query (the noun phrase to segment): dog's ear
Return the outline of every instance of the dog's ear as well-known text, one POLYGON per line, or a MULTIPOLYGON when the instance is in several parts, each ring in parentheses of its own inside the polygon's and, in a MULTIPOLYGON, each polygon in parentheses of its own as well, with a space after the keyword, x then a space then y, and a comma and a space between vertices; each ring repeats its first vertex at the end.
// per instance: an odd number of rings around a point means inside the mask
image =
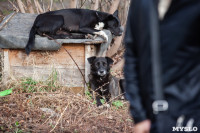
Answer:
POLYGON ((116 10, 113 14, 113 16, 118 17, 118 10, 116 10))
POLYGON ((105 57, 108 63, 108 65, 114 64, 112 63, 115 61, 112 61, 114 60, 109 57, 105 57))
POLYGON ((96 58, 96 56, 93 56, 88 58, 87 59, 90 64, 94 63, 93 62, 96 58))

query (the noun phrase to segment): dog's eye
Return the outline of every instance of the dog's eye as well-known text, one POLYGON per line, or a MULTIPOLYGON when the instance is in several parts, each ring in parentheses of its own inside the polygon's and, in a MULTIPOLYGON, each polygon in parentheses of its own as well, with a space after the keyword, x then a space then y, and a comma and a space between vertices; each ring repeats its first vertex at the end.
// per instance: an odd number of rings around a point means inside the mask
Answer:
POLYGON ((118 27, 118 25, 116 23, 112 26, 117 27, 118 27))
POLYGON ((100 65, 99 61, 98 63, 97 61, 96 66, 99 67, 100 65))
POLYGON ((103 66, 106 66, 107 65, 104 61, 103 64, 103 66))

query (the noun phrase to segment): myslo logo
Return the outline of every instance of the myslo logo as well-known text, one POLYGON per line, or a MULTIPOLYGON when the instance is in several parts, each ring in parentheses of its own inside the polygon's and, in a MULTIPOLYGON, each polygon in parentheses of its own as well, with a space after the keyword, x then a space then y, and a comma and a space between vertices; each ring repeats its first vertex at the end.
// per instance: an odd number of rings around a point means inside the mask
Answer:
POLYGON ((172 131, 178 131, 179 133, 179 131, 192 132, 197 132, 198 130, 198 128, 196 127, 172 127, 172 131))
POLYGON ((195 119, 191 118, 187 121, 186 126, 183 126, 183 124, 185 117, 183 114, 182 116, 180 116, 177 120, 177 122, 175 127, 172 127, 172 131, 176 132, 174 131, 179 132, 184 132, 182 131, 187 132, 197 132, 198 131, 198 127, 194 126, 193 127, 194 121, 194 120, 195 119))

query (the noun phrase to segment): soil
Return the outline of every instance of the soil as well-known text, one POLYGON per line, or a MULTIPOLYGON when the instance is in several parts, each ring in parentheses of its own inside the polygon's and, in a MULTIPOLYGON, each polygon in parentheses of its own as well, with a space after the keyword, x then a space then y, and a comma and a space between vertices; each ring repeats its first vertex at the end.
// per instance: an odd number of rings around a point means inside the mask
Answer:
POLYGON ((48 92, 24 93, 20 93, 15 90, 12 94, 5 97, 0 97, 0 132, 15 132, 19 133, 24 132, 44 133, 48 132, 52 132, 61 133, 59 132, 68 133, 123 133, 133 133, 133 121, 129 113, 128 109, 129 105, 127 101, 122 101, 124 106, 119 107, 112 105, 109 107, 102 106, 97 108, 96 105, 92 103, 92 100, 86 97, 79 94, 68 93, 58 92, 48 92))

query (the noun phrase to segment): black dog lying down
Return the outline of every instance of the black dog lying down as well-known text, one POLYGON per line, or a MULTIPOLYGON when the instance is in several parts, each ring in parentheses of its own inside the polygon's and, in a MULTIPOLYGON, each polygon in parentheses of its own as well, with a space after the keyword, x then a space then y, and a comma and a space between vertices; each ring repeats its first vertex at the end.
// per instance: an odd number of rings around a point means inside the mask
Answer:
POLYGON ((107 57, 97 57, 93 56, 93 57, 88 58, 88 61, 91 65, 91 71, 89 75, 89 81, 92 89, 96 94, 96 98, 97 106, 103 105, 102 104, 100 100, 104 96, 105 96, 107 103, 112 97, 112 99, 118 96, 124 92, 124 80, 122 79, 118 79, 110 74, 110 65, 113 64, 113 60, 111 58, 107 57))
POLYGON ((118 10, 117 12, 116 10, 114 14, 108 14, 108 13, 91 10, 85 9, 64 9, 60 10, 54 11, 44 13, 37 16, 31 29, 29 36, 29 40, 26 46, 25 50, 27 54, 29 54, 34 46, 35 34, 38 34, 42 36, 44 33, 49 36, 55 39, 59 39, 72 38, 74 39, 79 38, 83 38, 84 34, 100 35, 101 36, 107 41, 108 39, 107 35, 102 31, 100 30, 105 29, 107 29, 111 31, 114 35, 118 36, 122 35, 123 30, 122 30, 119 18, 118 17, 118 10), (82 33, 82 35, 73 35, 70 33, 82 33), (58 32, 61 31, 63 32, 58 32))

